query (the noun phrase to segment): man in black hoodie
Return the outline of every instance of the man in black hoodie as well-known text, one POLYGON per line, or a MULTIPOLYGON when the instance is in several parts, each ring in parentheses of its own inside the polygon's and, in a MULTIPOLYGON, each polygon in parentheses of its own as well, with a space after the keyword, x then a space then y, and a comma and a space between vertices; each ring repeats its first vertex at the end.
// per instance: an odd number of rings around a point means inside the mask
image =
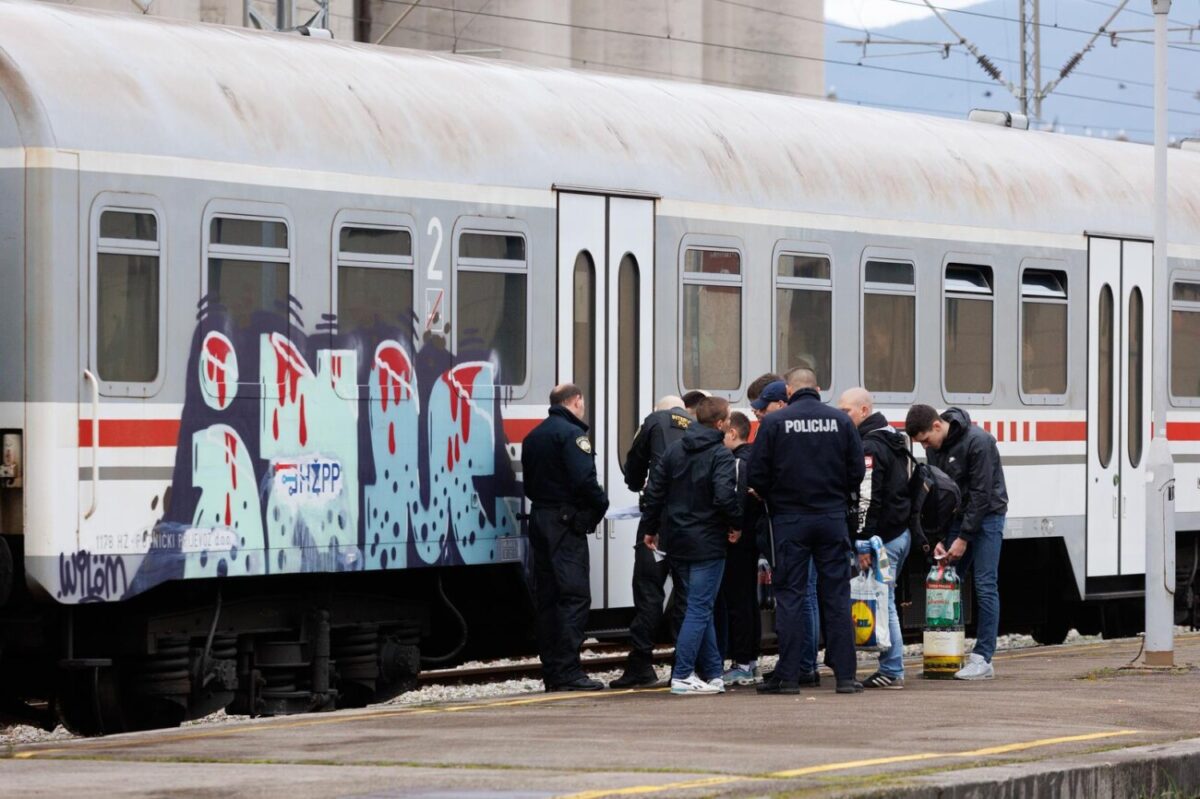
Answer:
POLYGON ((762 503, 747 494, 748 465, 752 452, 750 421, 743 413, 733 411, 725 437, 725 446, 734 454, 737 477, 738 498, 743 512, 743 533, 737 542, 729 544, 718 604, 717 634, 725 643, 724 649, 732 663, 723 676, 725 684, 750 685, 761 681, 758 659, 761 646, 761 618, 758 599, 758 560, 757 532, 760 526, 765 527, 762 503))
POLYGON ((940 416, 932 406, 918 404, 911 407, 906 417, 906 431, 911 438, 925 447, 928 462, 942 470, 958 484, 961 494, 960 512, 952 523, 945 543, 938 542, 934 557, 960 563, 962 573, 972 573, 978 610, 976 645, 966 664, 955 676, 965 680, 993 679, 994 671, 991 661, 995 649, 999 618, 998 570, 1008 499, 1004 474, 995 439, 980 427, 973 425, 967 412, 959 408, 950 408, 940 416))
POLYGON ((580 388, 565 383, 552 389, 548 416, 523 440, 522 457, 524 491, 531 504, 529 538, 533 554, 540 654, 546 690, 599 690, 605 685, 588 677, 582 669, 579 654, 590 606, 588 536, 602 520, 609 503, 603 488, 598 483, 593 450, 584 420, 585 404, 580 388))
POLYGON ((806 624, 800 613, 801 599, 808 584, 810 559, 817 561, 819 606, 826 636, 826 659, 836 675, 838 693, 859 693, 863 686, 855 680, 856 658, 850 607, 851 547, 846 521, 851 496, 857 491, 865 473, 862 443, 848 415, 821 402, 814 372, 800 367, 787 373, 789 407, 766 416, 760 426, 750 464, 749 487, 766 503, 774 531, 776 566, 773 578, 775 588, 780 657, 773 679, 758 688, 761 693, 798 694, 800 674, 801 644, 806 624))
MULTIPOLYGON (((910 529, 911 505, 908 489, 910 473, 906 439, 882 414, 874 410, 872 394, 864 388, 856 387, 843 392, 837 406, 851 417, 862 439, 866 471, 859 494, 859 522, 855 537, 856 542, 865 542, 878 535, 882 542, 897 580, 912 545, 912 535, 919 530, 919 526, 910 529)), ((902 689, 904 685, 903 640, 895 599, 896 581, 888 585, 890 649, 880 654, 878 670, 862 682, 866 688, 902 689)), ((859 569, 866 572, 872 568, 872 552, 858 554, 859 569)))
POLYGON ((681 695, 721 693, 723 664, 717 646, 713 609, 725 565, 727 543, 739 539, 743 516, 738 502, 734 458, 724 445, 724 435, 728 426, 729 402, 721 398, 707 397, 696 406, 697 424, 689 427, 683 438, 670 446, 652 470, 643 498, 643 511, 650 529, 645 542, 648 548, 665 550, 687 595, 687 608, 677 641, 670 692, 681 695))

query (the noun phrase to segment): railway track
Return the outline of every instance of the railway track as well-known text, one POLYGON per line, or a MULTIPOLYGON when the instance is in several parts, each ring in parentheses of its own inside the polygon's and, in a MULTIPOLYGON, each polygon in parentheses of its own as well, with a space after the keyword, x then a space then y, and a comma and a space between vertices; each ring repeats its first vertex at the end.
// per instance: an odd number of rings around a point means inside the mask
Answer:
MULTIPOLYGON (((526 678, 541 678, 541 666, 537 659, 519 662, 475 667, 464 667, 424 671, 418 676, 418 685, 456 685, 474 683, 487 683, 526 678)), ((623 668, 628 654, 628 645, 621 643, 602 643, 584 646, 582 666, 587 673, 603 672, 623 668)), ((669 662, 673 656, 674 648, 658 649, 653 655, 655 663, 669 662)))

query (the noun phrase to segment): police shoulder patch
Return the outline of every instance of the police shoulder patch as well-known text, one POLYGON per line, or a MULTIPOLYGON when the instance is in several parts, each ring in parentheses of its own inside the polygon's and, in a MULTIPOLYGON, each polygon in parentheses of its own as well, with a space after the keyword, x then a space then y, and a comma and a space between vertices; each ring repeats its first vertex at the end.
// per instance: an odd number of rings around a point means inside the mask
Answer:
POLYGON ((588 454, 592 454, 592 446, 590 441, 587 436, 580 436, 576 438, 575 442, 582 451, 588 454))

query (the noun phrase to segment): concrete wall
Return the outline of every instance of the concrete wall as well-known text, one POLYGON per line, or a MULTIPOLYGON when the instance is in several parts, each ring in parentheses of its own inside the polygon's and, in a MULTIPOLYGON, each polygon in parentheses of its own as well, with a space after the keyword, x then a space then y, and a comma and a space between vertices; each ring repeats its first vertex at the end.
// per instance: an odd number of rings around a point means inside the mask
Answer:
MULTIPOLYGON (((696 81, 814 97, 824 97, 822 0, 758 0, 751 4, 738 5, 709 0, 423 0, 385 39, 384 44, 422 49, 470 52, 547 66, 578 68, 696 81)), ((369 20, 372 41, 378 40, 411 5, 397 0, 363 0, 360 13, 369 20)))

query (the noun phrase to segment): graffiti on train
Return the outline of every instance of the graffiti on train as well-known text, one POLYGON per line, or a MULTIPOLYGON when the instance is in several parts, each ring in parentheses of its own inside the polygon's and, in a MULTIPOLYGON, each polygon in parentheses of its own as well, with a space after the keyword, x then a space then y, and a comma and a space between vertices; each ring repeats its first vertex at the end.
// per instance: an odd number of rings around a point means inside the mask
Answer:
POLYGON ((172 482, 172 502, 151 534, 151 544, 125 594, 137 594, 167 579, 381 569, 484 563, 514 559, 520 492, 503 435, 497 365, 486 351, 451 354, 439 338, 406 326, 336 331, 336 319, 325 316, 313 335, 302 333, 297 302, 291 301, 290 325, 260 312, 242 326, 219 305, 202 303, 187 370, 188 380, 172 482))
POLYGON ((124 556, 95 554, 85 550, 69 554, 60 554, 58 560, 58 576, 59 586, 56 597, 64 601, 82 603, 107 601, 120 598, 127 592, 129 580, 124 556))

